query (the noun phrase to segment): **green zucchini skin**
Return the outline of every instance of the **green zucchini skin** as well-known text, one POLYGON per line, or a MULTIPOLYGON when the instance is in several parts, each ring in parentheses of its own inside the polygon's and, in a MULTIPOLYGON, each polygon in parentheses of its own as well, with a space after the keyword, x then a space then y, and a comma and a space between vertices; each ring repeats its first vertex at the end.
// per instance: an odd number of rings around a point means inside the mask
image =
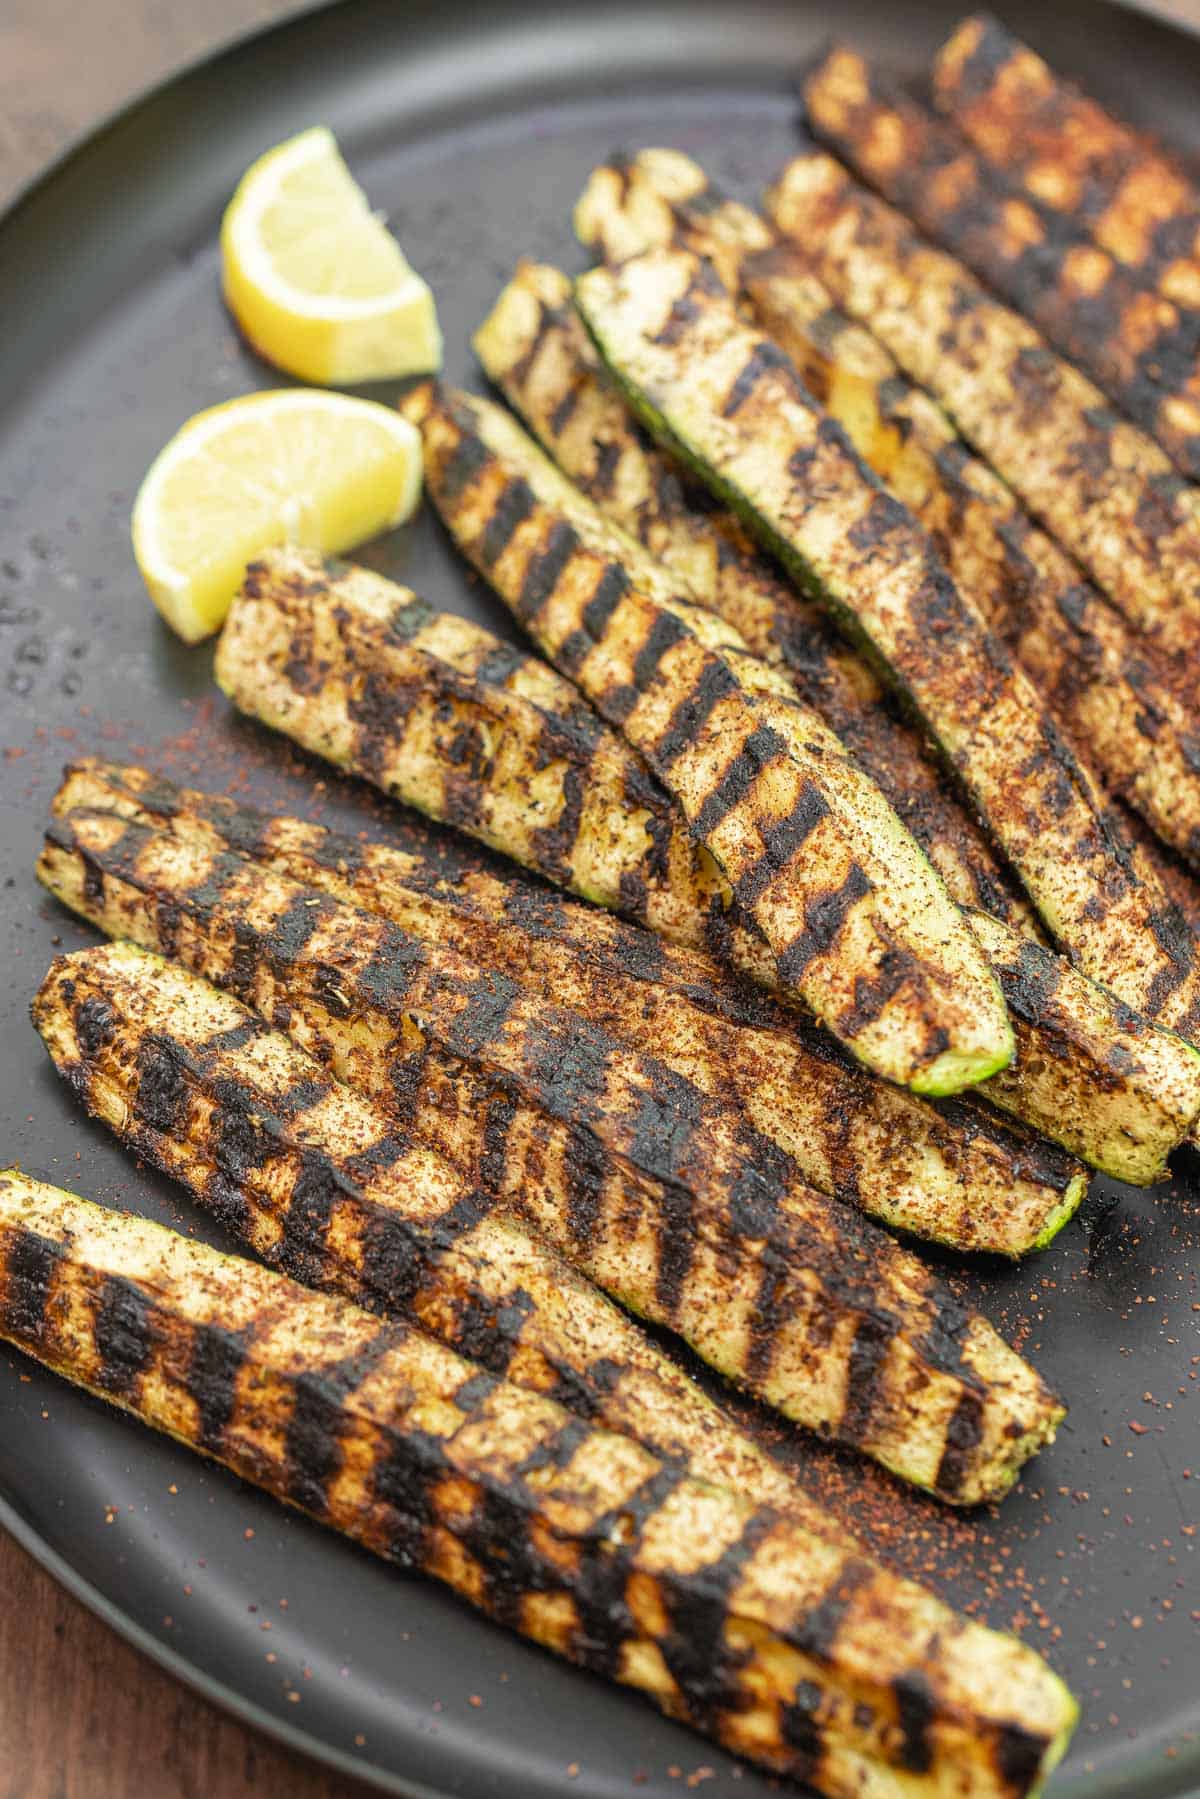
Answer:
POLYGON ((602 355, 650 430, 691 462, 788 568, 867 648, 918 711, 1023 880, 1053 938, 1121 998, 1187 1035, 1200 1019, 1200 968, 1195 941, 1163 893, 1141 878, 1110 827, 1102 795, 1066 743, 1032 686, 956 587, 925 533, 858 458, 839 424, 822 412, 777 344, 738 318, 707 264, 687 251, 660 251, 579 278, 576 301, 602 355))
POLYGON ((781 984, 794 989, 838 1039, 871 1069, 927 1095, 954 1093, 1010 1063, 1013 1045, 1001 994, 941 880, 874 784, 855 766, 819 716, 793 698, 786 678, 750 657, 728 626, 690 600, 674 596, 663 570, 571 487, 509 415, 489 403, 426 385, 406 398, 403 409, 424 433, 426 486, 458 543, 549 656, 648 760, 730 883, 735 900, 772 948, 781 984))
POLYGON ((248 855, 271 869, 397 924, 425 942, 446 945, 538 994, 549 994, 689 1080, 711 1098, 735 1102, 756 1129, 793 1159, 804 1178, 892 1226, 958 1249, 1018 1256, 1048 1240, 1072 1216, 1086 1189, 1085 1172, 1064 1152, 1003 1124, 974 1098, 930 1103, 867 1074, 816 1027, 730 979, 710 958, 669 947, 624 923, 483 869, 469 871, 387 845, 363 845, 296 818, 269 816, 167 781, 142 768, 85 761, 68 771, 53 804, 54 815, 68 820, 76 811, 108 812, 217 850, 248 855))
MULTIPOLYGON (((808 390, 845 429, 859 455, 929 532, 957 584, 1030 676, 1082 761, 1093 763, 1107 793, 1122 797, 1178 855, 1200 861, 1200 785, 1193 719, 1147 644, 1083 576, 1077 564, 1032 519, 1010 487, 967 447, 937 403, 902 375, 888 351, 862 326, 841 313, 794 243, 783 242, 758 214, 713 190, 699 166, 681 154, 651 150, 593 172, 577 211, 588 242, 605 251, 629 247, 636 226, 647 248, 674 241, 716 261, 762 327, 792 358, 808 390)), ((986 878, 969 832, 955 831, 953 817, 929 819, 901 795, 890 795, 944 873, 956 900, 997 913, 996 899, 963 892, 962 865, 986 878), (951 861, 944 846, 950 837, 963 846, 951 861)), ((521 388, 552 389, 565 379, 565 353, 560 346, 521 366, 521 388)), ((886 791, 888 776, 859 736, 835 724, 886 791)), ((580 452, 568 418, 564 440, 580 452)), ((890 140, 882 134, 872 158, 883 154, 890 140)), ((1113 835, 1128 838, 1131 833, 1118 822, 1113 835)))
POLYGON ((1031 1648, 954 1613, 927 1591, 770 1508, 697 1480, 627 1437, 581 1421, 553 1399, 507 1383, 424 1333, 133 1216, 119 1214, 11 1171, 0 1172, 0 1336, 42 1364, 403 1568, 427 1572, 486 1614, 579 1666, 637 1689, 665 1712, 777 1773, 802 1779, 830 1799, 901 1788, 914 1799, 954 1790, 968 1799, 1018 1799, 1035 1792, 1065 1750, 1079 1711, 1067 1688, 1031 1648))
MULTIPOLYGON (((939 762, 920 732, 898 715, 886 689, 836 630, 821 605, 801 595, 754 543, 732 513, 717 510, 686 483, 678 466, 644 438, 619 394, 605 376, 571 300, 571 282, 558 269, 523 262, 472 341, 485 370, 562 470, 608 518, 637 538, 694 596, 739 631, 756 654, 783 667, 801 698, 818 712, 883 792, 936 867, 956 903, 985 909, 1037 937, 1035 915, 1018 884, 996 856, 983 830, 952 791, 939 762)), ((621 188, 618 204, 634 192, 632 173, 621 188)))
POLYGON ((966 263, 993 291, 1034 322, 1058 351, 1078 365, 1167 452, 1182 474, 1193 480, 1200 474, 1200 370, 1193 322, 1168 294, 1149 291, 1132 272, 1079 228, 1066 228, 1031 197, 1022 198, 956 128, 912 100, 853 51, 837 45, 803 82, 807 119, 814 134, 892 204, 904 210, 924 232, 966 263))
POLYGON ((1163 450, 1132 422, 1115 412, 1095 383, 1051 349, 1034 325, 994 298, 960 261, 932 245, 826 152, 812 147, 791 160, 766 195, 766 210, 780 232, 794 242, 843 310, 867 325, 907 373, 943 405, 964 437, 995 469, 1160 656, 1182 703, 1194 713, 1200 684, 1200 505, 1163 450))
POLYGON ((980 1315, 969 1312, 925 1266, 859 1213, 804 1184, 789 1160, 736 1113, 600 1026, 491 970, 252 861, 104 812, 76 811, 48 826, 38 876, 58 898, 106 932, 176 958, 265 1017, 396 1121, 412 1141, 447 1158, 490 1205, 509 1204, 614 1299, 682 1336, 709 1364, 793 1421, 869 1454, 900 1476, 956 1504, 1000 1496, 1061 1421, 1063 1405, 980 1315))

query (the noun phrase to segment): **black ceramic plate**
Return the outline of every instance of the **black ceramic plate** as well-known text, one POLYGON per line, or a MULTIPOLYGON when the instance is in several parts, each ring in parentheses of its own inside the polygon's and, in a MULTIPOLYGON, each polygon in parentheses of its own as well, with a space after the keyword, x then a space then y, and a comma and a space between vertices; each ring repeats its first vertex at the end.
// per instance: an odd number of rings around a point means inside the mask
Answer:
MULTIPOLYGON (((239 172, 263 148, 311 122, 327 121, 438 295, 451 378, 475 379, 467 340, 520 252, 577 262, 568 215, 589 165, 614 146, 675 142, 749 198, 785 158, 793 135, 790 72, 830 27, 829 9, 800 1, 589 6, 347 3, 240 46, 139 103, 61 164, 0 223, 0 914, 6 977, 0 1005, 0 1160, 209 1235, 205 1221, 86 1122, 50 1070, 25 1013, 53 951, 88 936, 41 895, 31 875, 41 820, 63 759, 84 747, 142 756, 217 787, 246 776, 258 797, 394 833, 410 828, 349 784, 329 782, 231 715, 211 685, 209 651, 187 651, 159 627, 137 580, 128 545, 129 502, 153 453, 189 413, 273 378, 240 345, 218 303, 216 229, 239 172)), ((395 1792, 528 1799, 549 1795, 675 1794, 700 1769, 704 1796, 766 1794, 768 1785, 629 1697, 568 1669, 475 1618, 433 1585, 399 1575, 11 1355, 0 1354, 0 1517, 69 1587, 158 1660, 255 1723, 395 1792)), ((1194 1533, 1200 1510, 1195 1280, 1200 1224, 1196 1170, 1182 1168, 1174 1185, 1146 1195, 1101 1184, 1050 1252, 1024 1268, 973 1270, 965 1284, 1070 1397, 1071 1419, 998 1515, 959 1520, 820 1449, 795 1447, 830 1504, 895 1560, 998 1625, 1018 1624, 1081 1694, 1085 1720, 1053 1791, 1093 1799, 1179 1795, 1200 1786, 1194 1533)), ((1200 143, 1200 46, 1144 19, 1078 0, 1046 8, 1012 0, 1012 24, 1125 112, 1194 151, 1200 143)), ((905 6, 842 0, 836 27, 867 50, 916 71, 960 10, 951 0, 905 6)), ((424 515, 371 555, 440 604, 507 627, 424 515)))

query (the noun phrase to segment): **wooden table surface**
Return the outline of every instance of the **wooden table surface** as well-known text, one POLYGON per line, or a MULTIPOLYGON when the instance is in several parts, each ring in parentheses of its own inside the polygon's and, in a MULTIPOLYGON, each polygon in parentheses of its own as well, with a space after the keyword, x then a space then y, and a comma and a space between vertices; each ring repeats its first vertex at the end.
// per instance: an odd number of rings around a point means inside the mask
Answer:
MULTIPOLYGON (((194 1696, 125 1644, 67 1595, 14 1544, 0 1533, 0 1799, 259 1799, 282 1794, 289 1799, 354 1799, 367 1791, 283 1751, 194 1696)), ((0 12, 0 204, 62 147, 123 101, 210 47, 298 9, 293 0, 93 0, 4 0, 0 12)), ((1148 0, 1149 10, 1200 21, 1200 0, 1148 0)))

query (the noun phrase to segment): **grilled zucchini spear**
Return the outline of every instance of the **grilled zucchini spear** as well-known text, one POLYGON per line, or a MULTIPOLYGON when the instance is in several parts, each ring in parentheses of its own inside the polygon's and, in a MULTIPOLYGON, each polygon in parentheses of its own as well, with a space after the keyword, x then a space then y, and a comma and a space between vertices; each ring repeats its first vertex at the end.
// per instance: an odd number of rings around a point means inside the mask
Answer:
POLYGON ((1135 426, 1114 413, 1092 381, 1052 352, 1034 326, 989 296, 963 264, 922 240, 899 214, 861 187, 845 169, 822 151, 809 150, 792 160, 767 195, 767 210, 780 231, 791 238, 842 308, 868 325, 905 371, 942 402, 963 435, 1011 486, 1032 512, 1080 562, 1129 622, 1171 660, 1172 679, 1184 704, 1195 708, 1200 637, 1200 508, 1163 451, 1135 426))
POLYGON ((1111 116, 1095 101, 1060 76, 997 19, 985 15, 964 19, 938 54, 932 75, 933 100, 1009 180, 1017 184, 1045 211, 1061 215, 1074 228, 1084 224, 1097 244, 1168 298, 1195 311, 1200 250, 1200 192, 1183 167, 1163 151, 1160 144, 1111 116))
POLYGON ((803 1517, 808 1529, 828 1531, 830 1522, 787 1474, 749 1439, 629 1318, 515 1217, 468 1184, 448 1161, 397 1133, 385 1114, 328 1075, 321 1065, 235 1000, 181 967, 125 943, 99 946, 56 959, 33 1002, 32 1018, 56 1067, 89 1110, 144 1159, 176 1179, 231 1232, 285 1274, 387 1315, 410 1318, 430 1334, 519 1386, 549 1393, 584 1419, 632 1435, 664 1459, 682 1459, 694 1475, 803 1517))
MULTIPOLYGON (((708 941, 758 982, 772 987, 776 975, 757 936, 728 923, 719 886, 695 862, 674 806, 631 750, 605 728, 566 681, 478 628, 440 614, 409 639, 413 603, 403 591, 365 570, 333 571, 311 556, 278 551, 254 566, 220 639, 217 668, 224 688, 244 710, 442 820, 463 827, 554 881, 599 898, 688 947, 708 941)), ((1011 1066, 979 1089, 1009 1112, 1106 1172, 1137 1183, 1154 1179, 1197 1115, 1199 1059, 1185 1043, 1149 1027, 1058 956, 1023 956, 1024 937, 996 923, 987 926, 993 945, 1003 939, 996 971, 1003 983, 1020 1051, 1011 1066)), ((811 1180, 825 1184, 818 1168, 806 1163, 811 1180)), ((875 1085, 861 1081, 855 1091, 876 1093, 875 1085)), ((710 967, 707 989, 722 985, 710 967)))
MULTIPOLYGON (((584 241, 612 250, 647 249, 674 241, 718 261, 730 285, 750 303, 758 322, 793 360, 807 388, 844 427, 857 452, 928 530, 956 581, 1025 668, 1074 744, 1085 746, 1110 792, 1124 796, 1180 855, 1200 860, 1200 746, 1193 716, 1176 698, 1143 641, 1082 576, 1077 564, 1036 526, 1009 487, 969 451, 937 404, 900 374, 891 356, 867 330, 840 313, 795 246, 780 242, 764 219, 711 189, 701 169, 682 153, 653 150, 593 172, 576 214, 584 241)), ((989 873, 978 862, 965 811, 946 800, 933 816, 890 789, 872 744, 829 718, 893 799, 946 878, 953 896, 1014 922, 1004 886, 992 885, 992 898, 973 898, 962 890, 962 864, 982 885, 989 873), (943 845, 948 835, 965 846, 948 862, 943 845)), ((564 314, 570 325, 545 317, 539 343, 555 335, 554 349, 521 363, 521 387, 549 397, 569 378, 569 333, 582 334, 577 318, 564 314)), ((527 337, 518 331, 520 277, 493 316, 493 331, 503 315, 513 356, 527 337)), ((867 721, 881 718, 865 692, 860 703, 867 721)), ((621 411, 617 397, 601 388, 609 410, 621 411)), ((612 483, 616 495, 629 490, 628 478, 612 483)), ((568 420, 565 448, 576 449, 568 420)), ((812 702, 829 717, 820 691, 812 702)), ((889 750, 901 749, 892 726, 889 750)))
POLYGON ((569 675, 644 757, 680 805, 694 838, 712 853, 742 910, 754 921, 774 955, 778 976, 865 1065, 920 1092, 951 1094, 1009 1063, 1013 1044, 999 989, 935 871, 878 790, 811 707, 750 684, 744 647, 714 615, 675 597, 660 567, 571 487, 509 416, 487 402, 426 385, 407 397, 403 410, 423 431, 427 486, 457 541, 563 673, 569 675))
MULTIPOLYGON (((676 465, 643 440, 618 392, 607 380, 573 305, 569 278, 550 266, 522 263, 472 341, 484 367, 563 471, 609 518, 638 539, 691 594, 737 629, 757 655, 784 666, 797 692, 826 722, 879 787, 926 852, 958 904, 983 907, 1020 929, 1035 931, 1032 910, 978 825, 954 797, 921 734, 893 712, 885 690, 863 660, 843 641, 820 605, 800 595, 755 545, 732 513, 715 511, 709 498, 689 491, 676 465)), ((627 181, 620 192, 628 204, 642 189, 627 181)))
POLYGON ((871 69, 857 53, 838 46, 805 78, 804 91, 808 120, 815 134, 851 167, 938 242, 957 255, 997 293, 1034 321, 1056 348, 1079 364, 1130 417, 1160 442, 1183 473, 1194 479, 1200 468, 1200 336, 1195 319, 1164 296, 1150 293, 1104 249, 1009 187, 956 129, 933 115, 871 69))
POLYGON ((1033 1791, 1064 1751, 1078 1712, 1066 1688, 1030 1648, 953 1614, 927 1592, 783 1515, 692 1477, 630 1439, 582 1422, 552 1400, 498 1379, 427 1335, 136 1218, 119 1215, 11 1171, 0 1175, 0 1335, 82 1387, 205 1454, 388 1560, 432 1574, 481 1610, 577 1664, 639 1689, 663 1710, 772 1770, 801 1778, 835 1799, 872 1792, 931 1796, 952 1786, 971 1799, 1010 1799, 1033 1791))
POLYGON ((512 1204, 599 1285, 647 1317, 676 1329, 711 1364, 794 1420, 870 1453, 898 1474, 962 1504, 1005 1491, 1028 1455, 1053 1435, 1063 1408, 984 1320, 964 1310, 922 1265, 856 1212, 801 1184, 790 1161, 735 1113, 714 1103, 654 1058, 633 1052, 592 1022, 534 998, 517 983, 241 857, 218 854, 108 814, 78 812, 51 825, 38 873, 52 892, 107 931, 168 954, 242 999, 396 1119, 418 1144, 439 1150, 469 1179, 512 1204))
POLYGON ((1130 1005, 1153 1012, 1170 995, 1168 1022, 1187 1030, 1200 1018, 1200 966, 1194 941, 1162 892, 1141 879, 1116 836, 1097 785, 1073 754, 1030 683, 958 590, 926 534, 860 461, 840 426, 821 412, 778 345, 738 318, 707 263, 685 251, 650 252, 615 269, 595 268, 577 283, 578 303, 600 349, 648 425, 701 469, 722 498, 736 506, 790 570, 870 649, 921 716, 1022 878, 1050 931, 1094 978, 1103 981, 1130 1005))
POLYGON ((217 849, 240 851, 291 877, 398 924, 426 942, 442 943, 580 1013, 630 1045, 648 1052, 711 1096, 733 1100, 762 1134, 792 1156, 805 1179, 899 1228, 962 1248, 1018 1255, 1049 1240, 1073 1212, 1086 1186, 1083 1171, 1060 1151, 1009 1130, 972 1101, 943 1102, 940 1108, 869 1076, 813 1028, 727 981, 708 959, 667 948, 626 925, 484 871, 451 873, 424 857, 383 845, 362 845, 295 818, 271 818, 157 779, 145 770, 85 762, 69 772, 53 806, 66 819, 77 808, 109 810, 217 849))

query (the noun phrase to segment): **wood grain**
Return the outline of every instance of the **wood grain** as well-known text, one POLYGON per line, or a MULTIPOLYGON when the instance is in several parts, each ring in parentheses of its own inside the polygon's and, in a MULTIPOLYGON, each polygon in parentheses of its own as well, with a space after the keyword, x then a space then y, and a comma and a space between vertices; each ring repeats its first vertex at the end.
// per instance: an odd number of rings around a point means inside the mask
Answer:
MULTIPOLYGON (((367 1789, 324 1773, 228 1718, 157 1669, 71 1599, 10 1540, 0 1535, 0 1799, 265 1799, 359 1799, 367 1789)), ((95 0, 4 0, 0 12, 0 205, 55 154, 127 99, 212 47, 302 8, 292 0, 95 0)), ((1200 0, 1146 0, 1148 10, 1200 25, 1200 0)))

